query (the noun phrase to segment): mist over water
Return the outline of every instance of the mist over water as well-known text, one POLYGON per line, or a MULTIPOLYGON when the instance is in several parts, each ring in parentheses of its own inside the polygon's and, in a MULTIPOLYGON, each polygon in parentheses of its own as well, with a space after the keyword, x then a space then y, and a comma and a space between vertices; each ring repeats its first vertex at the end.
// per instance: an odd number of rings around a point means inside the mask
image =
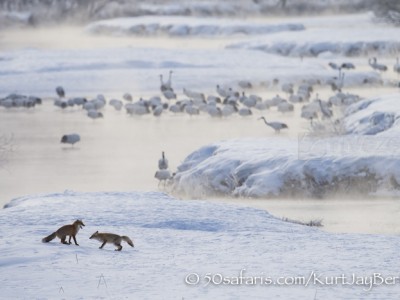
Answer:
MULTIPOLYGON (((158 181, 154 177, 161 151, 165 151, 172 171, 192 152, 205 145, 227 139, 252 137, 265 138, 277 136, 257 118, 263 115, 288 124, 289 131, 282 132, 281 137, 295 138, 309 131, 309 122, 299 118, 300 106, 295 107, 295 112, 284 114, 269 110, 262 112, 256 111, 253 116, 246 118, 235 116, 215 120, 206 115, 195 116, 166 114, 158 118, 152 116, 134 117, 127 115, 124 111, 118 112, 108 105, 104 110, 105 119, 94 121, 86 117, 86 113, 79 108, 69 108, 62 110, 53 106, 54 90, 49 90, 43 104, 32 109, 0 109, 1 134, 12 136, 13 150, 7 157, 7 162, 0 170, 0 204, 4 205, 13 198, 29 194, 60 192, 65 190, 86 191, 139 191, 157 190, 158 181), (72 147, 60 143, 61 136, 67 133, 79 133, 82 141, 72 147)), ((367 200, 335 199, 314 200, 310 199, 293 200, 289 199, 268 200, 236 199, 222 199, 222 201, 262 208, 277 216, 303 220, 322 219, 326 230, 337 232, 397 233, 400 223, 395 216, 400 209, 397 199, 371 199, 367 200)), ((162 56, 162 49, 181 51, 188 49, 222 49, 226 41, 237 37, 221 39, 190 39, 114 37, 89 36, 77 27, 65 27, 4 31, 0 33, 0 51, 11 51, 29 48, 49 50, 115 48, 122 47, 147 48, 159 48, 162 56)), ((388 88, 374 89, 348 89, 364 96, 372 96, 393 91, 388 88)), ((139 90, 141 96, 160 95, 157 70, 153 70, 154 90, 145 89, 139 90)), ((250 92, 267 97, 275 96, 276 92, 259 89, 250 92)), ((120 98, 125 91, 104 93, 108 101, 113 97, 120 98)), ((86 92, 85 96, 93 97, 102 92, 101 87, 94 87, 98 92, 86 92)), ((332 92, 326 88, 320 88, 319 95, 324 98, 332 92)), ((184 70, 193 73, 193 80, 196 81, 196 70, 184 70)), ((208 86, 208 92, 215 92, 213 86, 208 86)), ((133 94, 136 83, 132 82, 133 94)), ((124 79, 110 78, 110 80, 128 80, 124 79)))

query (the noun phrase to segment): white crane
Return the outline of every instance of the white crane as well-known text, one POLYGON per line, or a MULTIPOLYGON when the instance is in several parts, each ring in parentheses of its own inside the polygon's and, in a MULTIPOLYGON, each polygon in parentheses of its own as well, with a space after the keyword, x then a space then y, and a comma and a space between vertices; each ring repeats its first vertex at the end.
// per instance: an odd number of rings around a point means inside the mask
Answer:
POLYGON ((123 106, 123 102, 120 100, 115 99, 111 99, 109 103, 109 105, 113 106, 115 109, 115 110, 119 111, 121 110, 123 106))
POLYGON ((192 99, 200 102, 204 102, 205 101, 205 97, 203 93, 198 92, 189 90, 185 88, 183 88, 183 93, 190 99, 192 99))
POLYGON ((172 85, 172 75, 173 71, 171 69, 169 72, 169 77, 167 82, 166 83, 167 88, 171 90, 173 90, 172 85))
POLYGON ((237 112, 238 110, 236 106, 235 105, 227 104, 225 106, 224 104, 221 110, 221 115, 225 117, 229 116, 237 112))
POLYGON ((220 103, 222 102, 220 97, 215 96, 213 95, 209 95, 206 100, 209 104, 211 102, 220 103))
POLYGON ((355 69, 355 68, 354 64, 349 62, 345 62, 340 65, 336 64, 337 63, 330 62, 329 65, 332 69, 336 70, 347 69, 355 69))
POLYGON ((238 113, 239 115, 244 117, 252 115, 252 112, 250 108, 246 107, 243 107, 239 109, 238 113))
POLYGON ((140 100, 136 102, 132 103, 129 103, 125 104, 124 108, 125 108, 128 114, 133 115, 145 115, 150 113, 150 110, 147 102, 140 98, 140 100))
POLYGON ((322 113, 325 118, 331 118, 333 114, 332 110, 330 109, 329 108, 327 104, 325 102, 323 103, 321 99, 317 99, 317 100, 319 103, 320 109, 322 113))
POLYGON ((375 70, 382 71, 387 71, 387 69, 388 69, 386 65, 380 64, 377 62, 377 58, 376 57, 374 57, 370 59, 369 58, 368 62, 371 67, 375 70))
POLYGON ((344 62, 346 63, 342 63, 341 68, 344 69, 350 70, 351 69, 355 69, 355 65, 354 64, 349 62, 344 62))
POLYGON ((318 116, 316 112, 315 111, 307 110, 303 110, 301 113, 301 117, 305 119, 310 120, 311 124, 313 123, 313 119, 316 119, 318 116))
POLYGON ((252 88, 252 86, 251 82, 244 80, 242 80, 238 82, 239 87, 243 88, 244 89, 248 88, 252 88))
POLYGON ((94 109, 92 109, 88 111, 87 116, 93 119, 102 118, 103 118, 103 114, 94 109))
POLYGON ((172 176, 169 170, 165 169, 163 169, 161 170, 156 171, 155 176, 159 181, 159 183, 158 185, 159 187, 163 180, 164 182, 164 188, 166 187, 167 181, 168 180, 172 178, 172 176))
POLYGON ((294 105, 290 103, 285 100, 278 104, 277 108, 278 110, 279 111, 283 113, 288 112, 294 111, 294 105))
POLYGON ((292 95, 294 93, 293 84, 291 83, 284 83, 281 87, 282 91, 290 95, 292 95))
POLYGON ((328 66, 329 65, 333 70, 340 70, 341 67, 337 64, 333 62, 329 62, 328 66))
POLYGON ((194 115, 199 115, 200 113, 199 108, 194 105, 192 104, 194 103, 188 103, 190 104, 186 104, 184 108, 184 111, 191 116, 194 115))
POLYGON ((331 83, 331 87, 333 91, 337 91, 341 92, 344 85, 344 82, 345 75, 344 71, 343 74, 342 72, 338 78, 334 77, 331 83))
POLYGON ((160 185, 163 180, 164 182, 164 188, 168 180, 172 178, 170 171, 168 169, 168 161, 165 157, 165 154, 163 150, 162 152, 162 156, 159 160, 158 162, 158 166, 159 170, 157 170, 155 174, 155 178, 159 179, 159 183, 158 186, 160 185))
POLYGON ((123 99, 127 101, 132 102, 133 98, 131 94, 130 93, 126 93, 123 95, 123 99))
POLYGON ((183 112, 184 107, 179 103, 174 103, 176 104, 172 104, 169 108, 169 112, 170 111, 174 113, 179 113, 183 112))
POLYGON ((212 117, 220 117, 222 116, 222 112, 220 108, 215 105, 211 104, 209 104, 206 106, 206 110, 208 114, 212 117))
POLYGON ((167 100, 176 99, 176 94, 172 91, 174 90, 166 90, 162 91, 162 92, 164 96, 167 100))
POLYGON ((277 134, 278 132, 279 134, 280 130, 288 128, 288 127, 285 123, 277 122, 266 122, 268 121, 264 118, 266 117, 262 117, 257 120, 264 120, 264 123, 268 126, 269 126, 274 129, 277 134))
POLYGON ((157 117, 161 115, 163 113, 164 109, 163 105, 158 105, 154 107, 153 110, 153 115, 157 117))
POLYGON ((221 96, 223 98, 225 98, 229 96, 229 94, 227 90, 221 87, 219 86, 221 85, 216 85, 216 90, 220 97, 221 96))

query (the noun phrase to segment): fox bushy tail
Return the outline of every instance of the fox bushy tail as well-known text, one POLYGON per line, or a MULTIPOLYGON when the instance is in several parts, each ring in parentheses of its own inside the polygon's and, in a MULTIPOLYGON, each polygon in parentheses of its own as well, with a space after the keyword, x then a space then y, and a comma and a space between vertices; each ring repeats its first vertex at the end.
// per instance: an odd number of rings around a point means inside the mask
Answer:
POLYGON ((49 242, 55 238, 56 238, 56 232, 53 232, 53 233, 46 237, 42 239, 42 242, 45 243, 49 242))
POLYGON ((134 247, 134 245, 131 239, 127 236, 121 236, 121 239, 128 243, 131 247, 134 247))

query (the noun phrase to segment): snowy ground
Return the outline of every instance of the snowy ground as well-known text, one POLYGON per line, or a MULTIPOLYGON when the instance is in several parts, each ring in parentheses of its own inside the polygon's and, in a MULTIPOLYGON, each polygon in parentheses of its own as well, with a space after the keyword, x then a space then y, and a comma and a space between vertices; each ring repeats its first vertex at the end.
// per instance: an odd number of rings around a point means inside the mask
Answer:
MULTIPOLYGON (((381 236, 346 234, 328 234, 313 228, 283 222, 260 210, 198 201, 183 201, 174 199, 160 193, 78 193, 67 191, 63 193, 24 197, 13 200, 7 208, 1 211, 0 247, 2 254, 0 265, 1 299, 35 298, 39 299, 70 298, 93 299, 211 299, 262 299, 269 298, 296 299, 396 299, 399 292, 399 278, 395 285, 381 285, 377 274, 374 288, 370 289, 365 279, 377 272, 384 276, 398 276, 400 238, 392 236, 381 236), (76 235, 79 245, 62 245, 57 240, 44 245, 40 240, 62 225, 71 223, 75 218, 82 218, 86 226, 76 235), (125 244, 122 252, 115 252, 111 244, 99 251, 99 242, 88 239, 95 230, 112 232, 130 236, 134 241, 135 249, 125 244), (244 275, 292 281, 294 276, 309 278, 313 271, 318 279, 315 283, 282 286, 258 284, 236 285, 242 269, 244 275), (186 276, 193 273, 199 274, 199 282, 196 286, 185 283, 186 276), (340 277, 347 276, 345 284, 332 284, 332 277, 340 277), (359 285, 350 285, 353 275, 360 278, 359 285), (218 284, 223 276, 231 280, 232 284, 218 284), (207 273, 211 274, 213 284, 207 285, 207 273)), ((186 280, 197 281, 196 274, 186 280)), ((249 283, 253 279, 241 279, 249 283)))

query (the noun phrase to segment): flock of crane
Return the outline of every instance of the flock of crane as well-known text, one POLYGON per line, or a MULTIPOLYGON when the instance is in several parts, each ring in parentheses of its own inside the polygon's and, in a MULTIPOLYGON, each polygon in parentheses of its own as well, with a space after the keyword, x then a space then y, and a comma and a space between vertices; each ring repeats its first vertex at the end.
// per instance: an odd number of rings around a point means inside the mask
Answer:
MULTIPOLYGON (((122 100, 112 99, 107 103, 119 112, 124 108, 129 115, 144 115, 151 114, 158 117, 167 111, 178 114, 187 114, 191 116, 205 113, 213 117, 226 117, 236 114, 244 117, 252 115, 254 110, 263 111, 275 107, 277 111, 284 113, 294 111, 295 104, 302 104, 301 111, 301 117, 308 120, 313 124, 314 119, 331 119, 334 115, 333 106, 346 106, 361 100, 358 95, 343 92, 344 80, 344 70, 356 69, 354 64, 347 62, 339 64, 330 62, 329 67, 339 71, 339 75, 324 83, 330 85, 335 94, 326 100, 320 99, 318 93, 311 99, 315 86, 322 83, 318 80, 305 80, 295 88, 295 84, 286 82, 280 83, 279 79, 275 79, 270 83, 275 89, 279 89, 282 94, 287 96, 287 100, 278 94, 271 99, 264 99, 260 96, 253 94, 248 95, 244 90, 249 90, 254 86, 248 81, 239 81, 238 86, 242 89, 241 93, 231 87, 226 88, 216 84, 215 94, 207 96, 203 93, 183 88, 183 96, 180 100, 173 88, 172 81, 173 70, 169 72, 168 80, 164 81, 163 75, 160 75, 160 89, 162 96, 154 96, 146 100, 142 98, 134 102, 131 94, 126 93, 122 96, 122 100)), ((90 100, 84 97, 66 98, 65 90, 60 86, 56 88, 57 97, 54 101, 54 105, 63 109, 71 107, 80 106, 85 110, 88 117, 92 119, 103 118, 102 108, 106 107, 107 101, 102 94, 90 100)), ((21 107, 31 108, 42 103, 42 99, 38 97, 15 94, 11 94, 0 100, 0 105, 6 108, 21 107)), ((159 169, 155 175, 158 180, 166 182, 173 177, 168 169, 168 162, 163 152, 159 164, 159 169)), ((276 121, 269 121, 263 116, 258 118, 277 133, 288 128, 287 124, 276 121)), ((61 143, 73 145, 81 140, 78 133, 62 135, 61 143)), ((379 63, 375 57, 368 60, 369 66, 378 72, 387 72, 388 66, 379 63)), ((392 71, 400 75, 400 65, 398 57, 392 71)))
MULTIPOLYGON (((191 116, 205 113, 213 117, 226 117, 236 114, 244 117, 252 115, 254 110, 262 111, 275 107, 277 111, 284 113, 294 111, 295 104, 302 103, 301 117, 312 122, 317 119, 330 119, 334 115, 333 106, 349 105, 360 100, 360 96, 342 92, 345 74, 343 70, 355 69, 355 64, 348 62, 338 64, 331 61, 328 65, 333 69, 339 71, 339 75, 332 78, 325 83, 330 85, 335 94, 326 101, 319 98, 317 93, 313 99, 310 99, 316 85, 321 84, 320 80, 305 80, 295 89, 295 84, 286 82, 280 84, 279 79, 274 79, 270 85, 276 88, 280 87, 280 92, 288 97, 286 99, 278 94, 271 99, 263 100, 261 96, 253 94, 248 95, 244 90, 250 89, 253 85, 248 81, 239 81, 238 86, 242 89, 241 93, 231 87, 226 88, 216 84, 216 93, 207 96, 203 93, 183 88, 183 96, 180 100, 173 88, 172 79, 173 71, 170 71, 166 81, 160 73, 160 86, 161 96, 154 96, 146 100, 142 98, 134 102, 131 94, 126 93, 122 96, 123 100, 111 99, 108 104, 119 111, 123 109, 130 115, 144 115, 151 114, 158 117, 167 111, 177 114, 187 114, 191 116)), ((57 107, 64 108, 80 105, 86 110, 89 118, 95 119, 104 117, 101 110, 108 102, 102 94, 91 100, 81 97, 65 99, 65 90, 61 87, 57 87, 56 92, 58 96, 54 103, 57 107)), ((277 121, 269 122, 265 117, 261 117, 265 124, 273 129, 278 133, 283 129, 289 128, 286 124, 277 121)), ((375 57, 368 60, 369 65, 375 70, 382 72, 388 71, 388 67, 379 63, 375 57)), ((400 73, 400 64, 398 59, 393 69, 395 73, 400 73)))
MULTIPOLYGON (((169 72, 168 80, 164 81, 163 75, 160 75, 160 89, 162 96, 155 96, 145 100, 141 98, 134 102, 132 95, 127 93, 122 96, 123 100, 111 99, 108 103, 117 110, 125 109, 129 115, 143 115, 152 114, 158 117, 167 111, 178 114, 198 115, 204 112, 212 117, 226 117, 236 114, 246 117, 252 115, 254 110, 261 111, 276 107, 277 111, 284 113, 294 111, 294 105, 302 102, 301 117, 311 121, 321 118, 329 118, 333 117, 332 106, 348 105, 359 100, 358 96, 342 92, 344 84, 344 69, 350 70, 355 68, 354 64, 347 62, 339 64, 330 62, 329 66, 333 69, 339 71, 339 75, 326 82, 337 93, 326 101, 319 99, 318 94, 312 102, 311 95, 316 85, 320 84, 320 80, 313 80, 303 81, 298 87, 296 92, 294 83, 284 82, 280 84, 279 79, 274 79, 270 85, 276 88, 280 87, 282 95, 287 95, 287 99, 278 94, 271 99, 263 100, 261 96, 253 94, 248 95, 245 91, 252 87, 252 83, 245 81, 239 81, 238 86, 242 89, 242 93, 230 87, 226 88, 216 84, 216 94, 207 96, 203 93, 183 88, 183 98, 179 99, 172 86, 172 77, 173 71, 169 72)), ((84 97, 66 98, 66 93, 62 87, 57 87, 56 92, 58 96, 54 101, 54 105, 63 109, 80 105, 86 112, 88 117, 94 119, 103 118, 102 109, 108 102, 102 94, 90 100, 84 97)), ((39 97, 12 94, 0 100, 0 105, 7 108, 18 107, 33 107, 43 102, 39 97)), ((375 70, 382 72, 388 71, 388 67, 379 63, 375 57, 368 60, 369 65, 375 70)), ((265 124, 271 127, 277 132, 288 127, 274 122, 269 122, 263 117, 265 124)), ((400 74, 400 65, 399 58, 393 68, 394 72, 400 74)))

